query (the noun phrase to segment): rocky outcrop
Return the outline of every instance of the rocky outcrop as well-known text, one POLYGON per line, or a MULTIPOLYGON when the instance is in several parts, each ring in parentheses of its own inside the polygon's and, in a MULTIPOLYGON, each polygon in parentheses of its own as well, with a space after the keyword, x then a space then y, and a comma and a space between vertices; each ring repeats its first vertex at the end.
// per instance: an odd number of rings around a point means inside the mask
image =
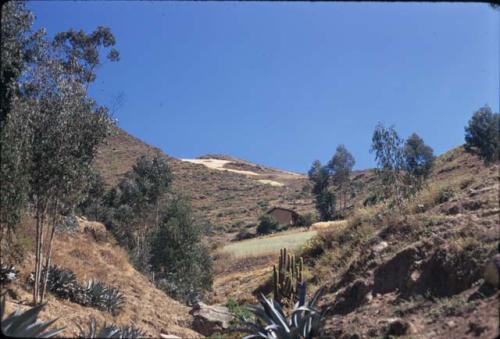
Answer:
POLYGON ((491 286, 496 288, 500 288, 500 282, 499 278, 500 272, 500 254, 496 254, 489 260, 485 266, 483 277, 484 275, 484 278, 485 282, 491 286))
POLYGON ((368 280, 358 279, 338 292, 333 306, 331 311, 335 314, 346 314, 353 311, 360 306, 365 303, 369 301, 371 297, 371 293, 372 285, 368 280))
POLYGON ((231 313, 227 307, 220 305, 208 305, 202 302, 198 302, 189 313, 193 316, 193 329, 198 332, 206 336, 210 336, 216 332, 224 330, 228 328, 231 321, 234 317, 231 313))

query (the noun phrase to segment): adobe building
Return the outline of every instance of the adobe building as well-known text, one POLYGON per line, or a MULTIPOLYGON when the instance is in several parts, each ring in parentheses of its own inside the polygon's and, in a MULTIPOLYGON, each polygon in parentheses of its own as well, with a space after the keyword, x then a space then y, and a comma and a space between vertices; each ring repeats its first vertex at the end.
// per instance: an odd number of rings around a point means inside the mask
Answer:
POLYGON ((278 207, 273 207, 265 213, 273 217, 277 220, 280 225, 287 226, 292 226, 296 225, 297 221, 298 221, 299 215, 298 213, 292 210, 284 208, 278 207))

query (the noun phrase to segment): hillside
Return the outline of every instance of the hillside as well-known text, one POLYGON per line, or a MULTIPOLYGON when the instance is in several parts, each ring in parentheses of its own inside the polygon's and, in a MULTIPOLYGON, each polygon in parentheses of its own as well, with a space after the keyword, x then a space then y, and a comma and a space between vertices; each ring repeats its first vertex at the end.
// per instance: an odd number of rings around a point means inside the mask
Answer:
MULTIPOLYGON (((76 323, 86 329, 90 317, 94 317, 99 323, 126 325, 132 324, 147 332, 150 337, 159 337, 161 333, 175 335, 185 338, 198 338, 199 334, 190 329, 192 321, 188 307, 170 298, 166 294, 159 290, 129 263, 127 253, 118 246, 102 224, 79 219, 79 229, 74 232, 57 231, 54 243, 53 264, 75 272, 78 281, 83 282, 95 279, 120 289, 126 298, 123 310, 118 316, 89 307, 84 307, 70 301, 57 298, 52 293, 48 293, 46 306, 41 314, 40 319, 45 320, 59 318, 54 326, 66 328, 63 337, 76 337, 79 333, 76 323)), ((32 299, 31 289, 24 283, 34 267, 34 257, 32 246, 34 234, 32 224, 33 220, 25 220, 20 226, 17 237, 21 239, 20 244, 26 246, 21 252, 24 258, 17 267, 19 271, 18 279, 7 287, 9 296, 6 308, 8 313, 18 308, 25 309, 32 299)), ((3 260, 10 262, 14 261, 3 256, 3 260)))
POLYGON ((278 170, 222 155, 210 155, 201 157, 197 159, 177 159, 169 156, 158 149, 150 146, 117 127, 114 134, 99 151, 96 164, 108 185, 115 185, 132 166, 138 157, 145 154, 153 155, 157 154, 167 158, 174 174, 173 189, 189 199, 199 218, 209 221, 216 233, 235 232, 247 227, 255 226, 260 215, 270 207, 279 206, 295 209, 299 213, 306 213, 314 210, 309 189, 303 189, 308 182, 307 176, 278 170))
MULTIPOLYGON (((357 207, 346 221, 314 224, 312 229, 318 232, 318 237, 306 242, 309 230, 298 230, 293 234, 297 238, 304 234, 303 249, 295 252, 304 255, 307 265, 306 275, 311 291, 323 285, 328 289, 322 300, 322 306, 332 308, 326 317, 325 336, 336 338, 361 338, 400 335, 421 338, 473 337, 494 338, 498 336, 499 292, 484 284, 483 275, 486 263, 499 250, 499 165, 486 166, 475 156, 466 153, 462 146, 439 156, 427 186, 399 213, 387 213, 387 208, 383 203, 367 208, 357 207)), ((255 302, 255 291, 267 286, 277 254, 259 250, 258 239, 262 239, 262 244, 271 239, 275 242, 286 241, 287 234, 277 235, 233 243, 227 250, 240 246, 239 252, 249 245, 254 249, 251 255, 242 256, 220 254, 218 275, 215 281, 215 300, 220 301, 232 298, 245 302, 255 302)))

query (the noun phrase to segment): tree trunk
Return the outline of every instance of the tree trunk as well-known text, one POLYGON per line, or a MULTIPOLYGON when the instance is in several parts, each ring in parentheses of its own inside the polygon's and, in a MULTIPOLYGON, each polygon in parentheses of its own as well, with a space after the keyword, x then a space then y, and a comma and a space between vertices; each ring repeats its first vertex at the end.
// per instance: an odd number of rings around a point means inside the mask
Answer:
POLYGON ((46 257, 45 269, 45 273, 43 279, 43 285, 40 298, 40 301, 43 302, 45 296, 48 279, 49 270, 50 266, 52 249, 52 245, 57 221, 58 206, 57 201, 54 212, 54 214, 52 220, 52 228, 50 232, 50 236, 48 246, 46 257))
POLYGON ((40 202, 37 207, 36 226, 36 244, 35 267, 35 278, 33 296, 33 303, 38 304, 40 284, 42 264, 43 258, 43 231, 47 204, 45 203, 42 207, 40 202))

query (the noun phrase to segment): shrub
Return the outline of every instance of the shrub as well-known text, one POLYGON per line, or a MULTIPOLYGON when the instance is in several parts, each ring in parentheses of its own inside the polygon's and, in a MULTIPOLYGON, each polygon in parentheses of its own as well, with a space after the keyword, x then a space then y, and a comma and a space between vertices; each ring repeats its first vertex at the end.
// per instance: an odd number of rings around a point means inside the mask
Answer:
POLYGON ((257 233, 260 234, 269 234, 279 229, 279 223, 275 218, 270 215, 266 214, 265 214, 261 216, 259 220, 259 224, 257 228, 257 233))
POLYGON ((190 206, 183 199, 174 199, 162 214, 158 229, 152 235, 150 264, 159 281, 159 286, 172 296, 183 301, 187 301, 203 290, 210 290, 212 283, 212 259, 209 254, 208 249, 202 242, 203 230, 199 223, 195 222, 190 206))
POLYGON ((235 239, 238 241, 240 241, 253 238, 256 235, 251 232, 247 230, 242 230, 236 235, 235 239))
POLYGON ((440 204, 448 201, 454 196, 455 192, 452 188, 448 187, 443 187, 438 191, 435 202, 436 204, 440 204))
POLYGON ((465 128, 465 149, 469 152, 478 154, 487 163, 498 161, 500 154, 500 113, 493 113, 490 107, 486 106, 476 111, 465 128))
POLYGON ((314 218, 312 214, 313 213, 305 213, 307 214, 299 215, 297 222, 297 226, 304 226, 308 227, 312 225, 314 222, 314 218))

